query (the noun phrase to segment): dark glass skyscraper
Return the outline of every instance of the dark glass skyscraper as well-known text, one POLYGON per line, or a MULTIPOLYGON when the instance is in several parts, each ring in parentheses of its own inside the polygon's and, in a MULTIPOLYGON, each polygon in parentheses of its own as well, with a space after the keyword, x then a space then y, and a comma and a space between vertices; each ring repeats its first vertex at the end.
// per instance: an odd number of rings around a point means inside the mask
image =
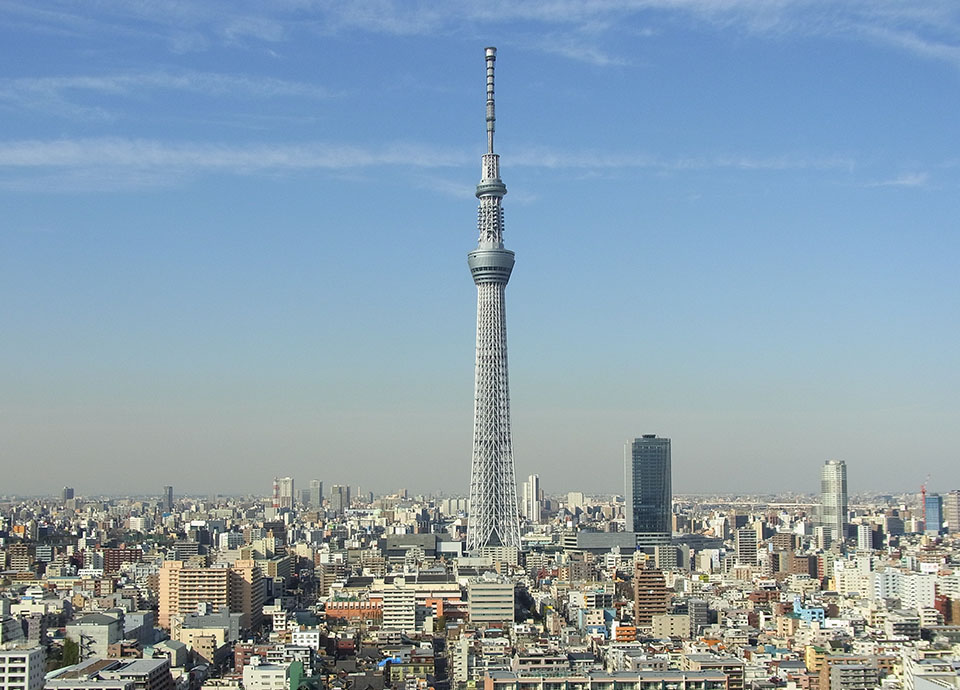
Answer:
POLYGON ((943 498, 938 494, 927 494, 925 497, 925 504, 924 508, 925 518, 925 534, 937 535, 941 533, 944 519, 943 512, 943 498))
POLYGON ((626 516, 626 530, 637 533, 638 546, 652 546, 669 543, 672 533, 672 521, 671 441, 666 438, 659 438, 653 434, 646 434, 625 446, 626 516))

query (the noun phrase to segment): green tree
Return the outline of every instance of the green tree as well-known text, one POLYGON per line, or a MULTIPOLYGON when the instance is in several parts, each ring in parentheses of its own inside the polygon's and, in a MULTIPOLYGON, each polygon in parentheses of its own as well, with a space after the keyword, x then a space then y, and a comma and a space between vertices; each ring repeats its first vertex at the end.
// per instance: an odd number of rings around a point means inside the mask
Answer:
POLYGON ((79 663, 80 659, 80 649, 78 643, 69 638, 65 638, 63 644, 61 657, 63 666, 73 665, 79 663))

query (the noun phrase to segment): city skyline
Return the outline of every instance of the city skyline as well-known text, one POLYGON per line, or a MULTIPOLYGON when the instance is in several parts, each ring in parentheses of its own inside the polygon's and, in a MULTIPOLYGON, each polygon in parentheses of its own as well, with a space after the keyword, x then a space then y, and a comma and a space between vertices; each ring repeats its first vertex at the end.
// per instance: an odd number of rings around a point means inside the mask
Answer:
POLYGON ((960 15, 944 0, 913 9, 894 2, 810 3, 547 3, 487 12, 435 3, 340 7, 241 2, 221 11, 189 0, 175 6, 50 2, 44 12, 17 0, 0 5, 3 133, 0 137, 0 280, 5 337, 0 338, 0 444, 5 493, 54 494, 66 481, 81 495, 151 491, 169 483, 188 492, 259 493, 279 474, 383 491, 398 485, 460 492, 469 482, 471 306, 476 296, 461 262, 481 138, 478 51, 495 44, 512 67, 497 80, 508 128, 497 141, 511 185, 510 247, 525 258, 511 281, 512 412, 518 477, 539 474, 545 486, 615 493, 620 485, 622 441, 653 430, 673 440, 674 492, 817 490, 817 470, 827 458, 843 458, 856 478, 852 492, 915 490, 930 473, 929 490, 943 494, 960 484, 954 428, 960 379, 956 217, 960 217, 954 114, 960 109, 960 15))

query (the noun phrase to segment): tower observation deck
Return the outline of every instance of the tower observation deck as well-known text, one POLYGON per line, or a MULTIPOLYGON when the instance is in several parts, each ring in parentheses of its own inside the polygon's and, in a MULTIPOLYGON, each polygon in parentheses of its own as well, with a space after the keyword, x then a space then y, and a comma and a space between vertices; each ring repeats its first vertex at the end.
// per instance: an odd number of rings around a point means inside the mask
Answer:
POLYGON ((473 552, 484 547, 519 547, 519 515, 517 499, 510 418, 505 307, 505 289, 514 265, 514 253, 503 247, 504 221, 502 199, 508 190, 500 178, 499 157, 494 151, 495 112, 494 75, 496 48, 489 47, 485 49, 486 71, 486 116, 487 150, 482 157, 482 177, 477 186, 479 235, 477 249, 468 253, 468 265, 478 291, 476 345, 474 429, 470 491, 470 508, 467 533, 467 550, 473 552))

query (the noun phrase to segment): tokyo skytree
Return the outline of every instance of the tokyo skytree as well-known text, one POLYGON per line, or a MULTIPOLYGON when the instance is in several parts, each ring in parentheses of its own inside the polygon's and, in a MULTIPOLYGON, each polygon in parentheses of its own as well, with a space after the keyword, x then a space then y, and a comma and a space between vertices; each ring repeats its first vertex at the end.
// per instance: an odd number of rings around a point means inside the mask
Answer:
POLYGON ((490 47, 485 50, 486 68, 486 115, 487 151, 482 157, 482 178, 477 186, 479 239, 477 249, 468 253, 468 265, 478 290, 476 347, 474 428, 467 544, 469 553, 487 546, 519 547, 519 521, 510 418, 505 309, 505 288, 514 266, 514 252, 504 249, 502 199, 507 191, 499 172, 499 156, 494 153, 495 108, 494 99, 494 70, 497 48, 490 47))

